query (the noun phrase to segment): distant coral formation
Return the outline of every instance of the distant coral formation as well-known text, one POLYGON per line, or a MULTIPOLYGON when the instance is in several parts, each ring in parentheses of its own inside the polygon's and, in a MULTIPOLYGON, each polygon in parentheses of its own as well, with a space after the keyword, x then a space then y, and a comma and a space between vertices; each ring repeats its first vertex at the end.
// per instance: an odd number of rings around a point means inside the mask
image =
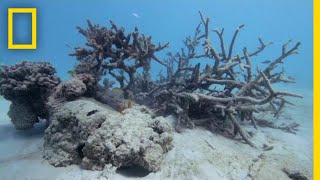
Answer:
POLYGON ((38 122, 38 117, 44 118, 48 118, 48 112, 46 108, 44 108, 48 97, 53 89, 60 83, 60 79, 56 75, 56 71, 49 63, 45 62, 30 62, 24 61, 12 66, 8 66, 2 65, 0 68, 0 95, 4 96, 4 98, 12 102, 9 113, 8 114, 17 129, 23 129, 32 128, 34 123, 38 122))

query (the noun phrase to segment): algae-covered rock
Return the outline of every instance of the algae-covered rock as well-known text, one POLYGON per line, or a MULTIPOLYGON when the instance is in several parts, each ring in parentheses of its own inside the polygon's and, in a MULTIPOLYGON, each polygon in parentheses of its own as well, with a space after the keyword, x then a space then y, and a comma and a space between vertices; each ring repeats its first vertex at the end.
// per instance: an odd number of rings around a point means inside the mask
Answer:
POLYGON ((17 103, 16 101, 11 104, 8 112, 8 116, 10 117, 12 123, 18 131, 19 130, 23 130, 32 128, 34 125, 34 124, 38 122, 38 118, 35 114, 31 106, 29 106, 29 104, 22 101, 20 101, 17 103))
POLYGON ((71 164, 80 164, 83 157, 82 149, 87 140, 88 136, 96 130, 106 119, 111 117, 114 112, 108 107, 96 102, 88 100, 78 100, 70 102, 64 104, 58 108, 56 110, 51 117, 51 123, 45 132, 44 143, 45 150, 44 153, 44 157, 49 160, 50 163, 55 166, 65 166, 71 164))
POLYGON ((74 100, 79 97, 83 95, 86 91, 87 90, 86 86, 83 82, 78 79, 74 78, 67 80, 61 83, 60 84, 57 88, 57 93, 58 97, 63 97, 67 99, 68 100, 74 100))
POLYGON ((56 74, 56 70, 50 63, 46 62, 31 62, 23 61, 13 65, 0 65, 0 96, 2 96, 7 100, 13 102, 8 113, 9 116, 16 129, 21 130, 32 128, 35 123, 38 122, 38 117, 46 120, 49 116, 49 111, 45 105, 49 96, 53 90, 60 82, 60 78, 56 74))
POLYGON ((138 106, 125 110, 122 114, 115 111, 109 107, 93 100, 89 99, 80 99, 75 101, 65 103, 54 112, 52 116, 52 121, 49 127, 46 131, 44 147, 45 147, 44 156, 53 166, 65 166, 71 164, 80 164, 84 169, 101 170, 107 164, 111 164, 118 167, 138 165, 150 171, 158 171, 165 153, 170 150, 172 139, 172 131, 170 125, 164 122, 164 118, 158 118, 152 119, 151 115, 142 112, 142 107, 138 106))

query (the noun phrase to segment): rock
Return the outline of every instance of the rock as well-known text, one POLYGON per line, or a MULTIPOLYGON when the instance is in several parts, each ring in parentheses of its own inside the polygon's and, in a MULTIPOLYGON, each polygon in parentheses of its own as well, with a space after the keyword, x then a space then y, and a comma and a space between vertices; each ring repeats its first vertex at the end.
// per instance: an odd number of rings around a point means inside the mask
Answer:
POLYGON ((99 88, 95 95, 95 99, 100 102, 104 104, 106 104, 110 106, 114 109, 119 112, 121 112, 128 108, 130 108, 132 107, 134 103, 133 101, 129 99, 125 99, 124 94, 122 90, 117 88, 111 89, 112 90, 103 87, 99 87, 99 88))
POLYGON ((0 65, 0 95, 4 96, 5 99, 12 101, 18 98, 22 98, 24 96, 32 97, 32 99, 40 99, 43 101, 45 101, 50 91, 60 83, 60 78, 56 75, 56 71, 54 67, 50 63, 44 62, 31 62, 23 61, 14 65, 0 65))
POLYGON ((57 87, 56 92, 57 96, 61 98, 65 98, 67 100, 74 100, 81 96, 86 92, 87 88, 85 84, 80 80, 76 78, 73 78, 60 83, 61 84, 57 87))
POLYGON ((34 123, 38 122, 38 117, 46 120, 49 116, 49 111, 45 105, 49 96, 53 90, 60 82, 60 78, 56 75, 56 71, 53 66, 49 63, 45 62, 31 62, 23 61, 14 65, 0 65, 0 96, 2 96, 7 100, 12 102, 9 114, 12 122, 17 129, 27 129, 32 128, 34 123))
POLYGON ((296 169, 283 168, 282 171, 286 173, 289 178, 293 180, 308 180, 308 178, 300 171, 296 169))
POLYGON ((17 130, 23 130, 32 128, 34 124, 38 122, 38 118, 35 114, 32 108, 32 107, 29 106, 29 104, 22 102, 24 101, 19 101, 18 104, 15 100, 10 106, 10 108, 8 114, 8 115, 11 119, 12 124, 14 125, 17 130))
POLYGON ((125 110, 122 114, 115 111, 109 107, 91 99, 79 99, 79 100, 68 102, 63 105, 54 112, 51 119, 52 121, 45 134, 45 139, 44 148, 45 146, 44 156, 53 166, 65 166, 71 164, 80 164, 84 169, 98 170, 102 170, 106 164, 111 164, 116 167, 124 167, 137 165, 153 172, 159 170, 164 154, 170 150, 172 145, 172 129, 170 125, 165 122, 164 118, 160 117, 153 119, 149 114, 142 112, 142 107, 138 106, 125 110))
POLYGON ((67 102, 55 110, 51 117, 51 121, 50 125, 45 132, 44 143, 44 157, 49 160, 50 164, 57 166, 65 166, 71 164, 80 164, 82 160, 83 156, 82 149, 87 140, 88 136, 101 126, 102 123, 114 113, 111 109, 97 102, 92 101, 88 100, 79 100, 75 101, 67 102))
MULTIPOLYGON (((95 93, 95 89, 97 81, 96 79, 89 74, 73 74, 71 79, 66 80, 60 83, 54 90, 48 98, 46 103, 45 105, 48 110, 50 116, 68 101, 73 101, 81 97, 92 97, 95 93)), ((51 123, 51 119, 49 117, 48 119, 48 123, 51 123)))
POLYGON ((67 101, 71 101, 76 99, 82 96, 90 97, 94 95, 95 89, 97 84, 97 80, 89 74, 76 74, 78 75, 73 75, 73 77, 72 78, 62 82, 59 86, 57 86, 53 95, 55 98, 59 98, 67 101))

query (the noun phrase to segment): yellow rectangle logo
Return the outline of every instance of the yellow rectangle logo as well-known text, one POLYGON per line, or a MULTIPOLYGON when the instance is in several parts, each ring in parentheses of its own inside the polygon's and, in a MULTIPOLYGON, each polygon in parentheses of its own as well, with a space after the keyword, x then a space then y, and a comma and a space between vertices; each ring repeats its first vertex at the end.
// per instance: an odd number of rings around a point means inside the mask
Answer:
POLYGON ((35 8, 8 8, 8 49, 36 49, 37 47, 37 9, 35 8), (31 44, 13 44, 13 14, 16 13, 31 13, 32 19, 32 40, 31 44))

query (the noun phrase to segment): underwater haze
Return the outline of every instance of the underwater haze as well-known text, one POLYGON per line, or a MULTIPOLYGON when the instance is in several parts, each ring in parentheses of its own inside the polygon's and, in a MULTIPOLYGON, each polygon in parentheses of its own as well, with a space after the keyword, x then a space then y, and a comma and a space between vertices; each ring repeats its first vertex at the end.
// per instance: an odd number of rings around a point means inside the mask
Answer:
MULTIPOLYGON (((274 44, 255 60, 261 66, 260 62, 274 58, 281 53, 281 47, 287 40, 300 41, 302 45, 299 51, 299 55, 292 56, 285 64, 287 74, 296 78, 297 83, 289 86, 293 88, 312 88, 313 76, 312 62, 313 58, 313 2, 309 0, 261 0, 257 1, 247 0, 236 1, 230 0, 179 0, 175 1, 167 0, 138 0, 134 1, 124 0, 100 0, 90 1, 86 0, 68 1, 61 0, 49 1, 23 0, 7 0, 0 3, 0 24, 2 24, 0 31, 0 63, 13 64, 22 60, 30 60, 34 61, 41 60, 48 61, 55 66, 60 76, 68 78, 67 72, 72 69, 76 59, 67 55, 74 51, 70 47, 77 47, 85 41, 77 31, 76 26, 85 27, 87 18, 95 24, 109 26, 109 19, 131 32, 137 25, 141 32, 152 36, 154 41, 164 43, 169 42, 171 46, 164 51, 179 51, 183 45, 182 41, 187 35, 192 35, 199 22, 198 10, 211 19, 211 28, 225 28, 226 41, 230 42, 234 31, 241 23, 246 25, 239 35, 234 48, 241 54, 244 46, 252 50, 259 46, 258 38, 260 37, 267 42, 272 41, 274 44), (36 7, 38 12, 38 39, 37 50, 7 50, 7 31, 6 27, 7 21, 7 11, 8 7, 36 7)), ((153 76, 156 77, 158 67, 153 67, 153 76)), ((26 34, 24 28, 16 32, 26 34)), ((164 54, 158 58, 166 58, 164 54)))

